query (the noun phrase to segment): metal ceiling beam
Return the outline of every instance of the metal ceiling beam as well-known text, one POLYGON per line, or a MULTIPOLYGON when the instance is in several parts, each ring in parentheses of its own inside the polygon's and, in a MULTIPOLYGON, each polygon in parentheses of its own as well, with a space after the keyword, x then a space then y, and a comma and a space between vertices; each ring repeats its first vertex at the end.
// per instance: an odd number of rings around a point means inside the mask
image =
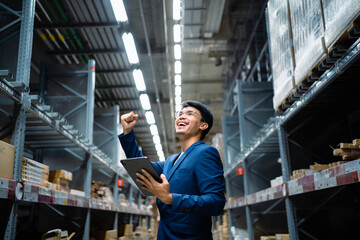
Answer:
POLYGON ((131 68, 125 69, 114 69, 102 70, 98 70, 97 68, 96 73, 99 74, 115 73, 130 73, 135 69, 139 68, 139 66, 136 66, 131 68))
POLYGON ((116 102, 131 101, 139 101, 139 99, 137 98, 112 98, 108 99, 95 99, 95 102, 116 102))
POLYGON ((128 84, 130 85, 119 85, 103 86, 97 86, 95 87, 97 91, 98 90, 103 90, 116 89, 129 88, 133 88, 136 86, 132 84, 128 84))
POLYGON ((146 24, 143 7, 142 4, 141 0, 138 0, 140 12, 146 43, 147 50, 149 59, 150 60, 150 64, 152 75, 152 80, 153 80, 156 97, 156 102, 158 106, 159 113, 159 117, 161 122, 162 128, 163 134, 162 132, 163 138, 162 144, 164 145, 165 154, 168 155, 168 142, 167 138, 166 127, 162 111, 161 101, 160 98, 158 86, 156 80, 157 79, 155 73, 154 65, 151 54, 151 49, 149 41, 149 37, 147 29, 146 24))
POLYGON ((120 48, 117 48, 113 49, 87 49, 79 51, 80 50, 72 51, 56 51, 48 52, 49 55, 57 56, 72 55, 85 55, 104 54, 109 54, 114 53, 112 54, 119 53, 123 53, 124 51, 124 50, 120 48))
POLYGON ((90 23, 64 24, 37 24, 35 25, 35 29, 43 30, 46 29, 75 29, 94 28, 120 28, 126 30, 128 26, 128 24, 120 23, 113 23, 105 22, 101 22, 99 23, 90 23))

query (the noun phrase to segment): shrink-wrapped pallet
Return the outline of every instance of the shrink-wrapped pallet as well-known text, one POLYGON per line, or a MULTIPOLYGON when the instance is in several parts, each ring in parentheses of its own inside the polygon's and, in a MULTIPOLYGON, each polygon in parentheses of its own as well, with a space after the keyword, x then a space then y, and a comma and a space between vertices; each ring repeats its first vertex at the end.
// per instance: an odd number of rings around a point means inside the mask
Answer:
POLYGON ((295 55, 295 62, 296 64, 294 74, 296 86, 300 85, 307 76, 325 56, 325 50, 323 34, 324 34, 324 28, 321 9, 321 0, 289 0, 291 22, 295 55))
POLYGON ((293 72, 294 68, 294 61, 292 47, 291 49, 292 43, 289 16, 287 0, 270 0, 268 3, 269 29, 270 45, 273 75, 274 95, 273 102, 274 108, 276 111, 290 94, 294 88, 293 72))
POLYGON ((323 11, 324 15, 325 33, 324 32, 325 40, 325 44, 329 51, 331 48, 336 42, 339 38, 359 15, 360 13, 360 4, 359 0, 322 0, 323 11))

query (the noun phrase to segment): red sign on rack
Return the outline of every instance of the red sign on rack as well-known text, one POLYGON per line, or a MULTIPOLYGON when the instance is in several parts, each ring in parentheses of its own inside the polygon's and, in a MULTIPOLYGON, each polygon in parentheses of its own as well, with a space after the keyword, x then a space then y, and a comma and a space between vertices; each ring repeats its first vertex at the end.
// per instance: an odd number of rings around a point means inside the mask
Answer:
POLYGON ((123 187, 124 185, 124 180, 122 179, 118 179, 117 183, 118 187, 123 187))
POLYGON ((244 174, 244 168, 243 167, 240 167, 236 168, 236 175, 241 176, 245 175, 244 174))

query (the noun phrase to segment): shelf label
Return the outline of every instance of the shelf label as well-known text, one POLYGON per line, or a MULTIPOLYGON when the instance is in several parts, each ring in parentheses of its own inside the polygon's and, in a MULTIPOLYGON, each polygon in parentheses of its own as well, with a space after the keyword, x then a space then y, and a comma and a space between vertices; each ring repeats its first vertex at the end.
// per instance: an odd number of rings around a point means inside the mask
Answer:
POLYGON ((0 189, 0 198, 7 199, 8 197, 8 190, 6 189, 0 189))
POLYGON ((38 194, 34 193, 25 192, 24 195, 24 199, 25 201, 38 202, 38 194))
POLYGON ((289 195, 293 195, 300 194, 304 192, 303 187, 303 185, 299 185, 301 186, 295 186, 291 188, 289 188, 289 195))
POLYGON ((54 204, 60 205, 64 205, 64 199, 55 197, 54 200, 54 204))
POLYGON ((52 190, 48 188, 40 187, 39 190, 39 195, 42 195, 51 197, 52 196, 51 191, 52 190))
POLYGON ((0 188, 7 189, 9 189, 9 180, 7 179, 0 178, 0 188))
POLYGON ((337 186, 337 181, 336 177, 332 177, 332 178, 323 179, 316 181, 315 182, 315 190, 319 190, 321 189, 333 187, 337 186))

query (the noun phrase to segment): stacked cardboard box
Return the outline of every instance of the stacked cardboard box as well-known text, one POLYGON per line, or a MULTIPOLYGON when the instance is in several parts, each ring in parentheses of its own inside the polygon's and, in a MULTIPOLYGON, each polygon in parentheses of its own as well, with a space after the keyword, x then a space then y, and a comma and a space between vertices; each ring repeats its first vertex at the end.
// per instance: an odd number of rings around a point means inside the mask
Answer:
POLYGON ((273 77, 274 93, 273 104, 276 111, 282 104, 285 100, 293 91, 295 86, 294 79, 294 71, 295 65, 292 34, 290 20, 288 5, 288 1, 276 0, 269 0, 268 3, 269 27, 270 37, 270 43, 273 77))
POLYGON ((22 166, 22 181, 25 182, 46 187, 47 187, 48 182, 49 178, 49 166, 46 165, 33 160, 25 157, 23 157, 22 166))
POLYGON ((228 213, 229 212, 225 211, 222 217, 222 225, 220 225, 220 239, 223 240, 229 240, 230 238, 230 232, 228 220, 228 213))
POLYGON ((117 240, 118 238, 118 234, 117 230, 108 230, 106 231, 97 231, 96 234, 96 239, 99 240, 117 240))
POLYGON ((260 240, 276 240, 276 237, 274 236, 262 236, 261 235, 260 240))
POLYGON ((14 157, 14 152, 15 154, 14 147, 14 146, 2 141, 0 141, 0 177, 5 178, 12 179, 13 177, 14 157))
POLYGON ((131 224, 127 224, 125 225, 124 236, 121 238, 124 240, 131 240, 133 237, 133 225, 131 224))
POLYGON ((73 180, 72 179, 72 173, 64 170, 51 170, 49 176, 49 182, 56 184, 56 190, 65 191, 65 192, 69 192, 69 181, 73 180))
POLYGON ((276 239, 277 240, 289 240, 290 238, 289 239, 289 234, 277 234, 275 235, 276 239))

